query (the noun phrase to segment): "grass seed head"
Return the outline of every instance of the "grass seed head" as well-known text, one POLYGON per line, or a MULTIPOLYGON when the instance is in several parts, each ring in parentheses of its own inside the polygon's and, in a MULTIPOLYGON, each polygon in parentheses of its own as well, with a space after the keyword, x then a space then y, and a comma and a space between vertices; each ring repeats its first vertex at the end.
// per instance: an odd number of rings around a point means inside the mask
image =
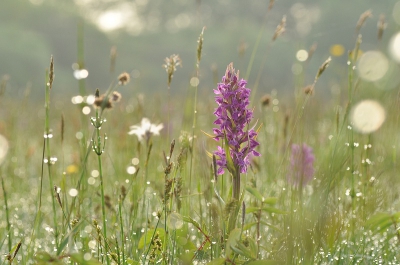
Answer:
POLYGON ((49 79, 48 85, 50 90, 52 89, 52 85, 54 80, 54 63, 53 56, 51 56, 50 63, 49 79))
POLYGON ((122 86, 128 84, 130 80, 130 76, 129 73, 125 72, 124 72, 120 74, 118 78, 118 84, 122 86))
POLYGON ((261 103, 262 107, 268 107, 270 104, 272 99, 270 95, 268 94, 264 95, 261 99, 261 103))
POLYGON ((320 67, 315 78, 316 81, 323 73, 329 65, 331 61, 331 57, 329 57, 320 67))
POLYGON ((386 29, 387 25, 386 21, 385 20, 385 15, 383 14, 381 14, 379 19, 378 22, 377 26, 378 30, 378 40, 381 40, 385 29, 386 29))
POLYGON ((365 23, 365 22, 368 18, 372 17, 372 11, 370 10, 368 10, 366 11, 360 15, 359 19, 356 26, 356 33, 358 33, 361 28, 365 23))
POLYGON ((113 106, 112 102, 113 103, 110 99, 111 98, 106 98, 104 94, 100 96, 95 98, 95 100, 93 104, 95 108, 98 108, 103 110, 106 109, 111 109, 113 106))
POLYGON ((204 40, 203 36, 205 28, 206 27, 203 27, 202 32, 201 32, 197 42, 198 42, 197 51, 197 64, 199 64, 201 59, 203 44, 203 40, 204 40))
POLYGON ((117 50, 116 46, 112 46, 110 50, 110 73, 113 73, 115 69, 115 66, 117 54, 117 50))
POLYGON ((268 11, 272 9, 274 5, 275 0, 274 2, 274 0, 270 0, 269 3, 268 7, 268 11))
POLYGON ((274 41, 285 32, 286 26, 286 15, 284 15, 280 23, 277 27, 273 36, 272 41, 274 41))
POLYGON ((182 68, 182 62, 179 56, 179 55, 174 54, 169 57, 166 57, 164 61, 165 61, 165 64, 163 64, 164 69, 165 68, 168 75, 168 86, 169 88, 174 74, 177 69, 176 68, 177 66, 181 66, 182 68))
POLYGON ((119 92, 115 91, 112 93, 111 100, 112 102, 116 103, 120 101, 122 97, 122 96, 119 92))
POLYGON ((313 85, 310 85, 306 86, 303 90, 306 95, 312 95, 314 91, 314 87, 313 85))

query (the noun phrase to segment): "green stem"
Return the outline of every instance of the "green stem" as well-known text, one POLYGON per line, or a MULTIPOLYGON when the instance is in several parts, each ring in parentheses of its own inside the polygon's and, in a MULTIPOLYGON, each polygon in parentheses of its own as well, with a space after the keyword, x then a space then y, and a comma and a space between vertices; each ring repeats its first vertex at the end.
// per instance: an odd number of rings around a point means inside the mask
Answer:
MULTIPOLYGON (((104 187, 103 174, 101 157, 102 151, 101 141, 100 130, 101 125, 100 122, 101 118, 97 110, 96 112, 96 131, 97 141, 96 152, 98 159, 99 174, 100 180, 101 199, 102 209, 103 233, 104 240, 105 242, 105 246, 106 246, 107 236, 106 216, 105 209, 105 204, 104 187)), ((106 254, 106 258, 107 264, 111 264, 107 254, 108 251, 107 246, 105 249, 106 254)))
POLYGON ((121 234, 121 239, 122 257, 122 264, 124 265, 126 264, 125 253, 125 236, 123 227, 122 210, 122 197, 120 194, 119 205, 119 214, 121 234))
POLYGON ((8 235, 8 252, 11 252, 12 247, 11 226, 9 216, 9 210, 7 200, 7 195, 6 190, 4 185, 4 181, 3 177, 1 177, 1 181, 3 193, 5 206, 6 216, 7 227, 8 235))
POLYGON ((53 195, 53 179, 52 175, 51 166, 53 162, 51 159, 50 144, 50 138, 52 138, 52 134, 50 129, 49 127, 49 123, 50 117, 49 119, 50 107, 50 88, 51 90, 50 84, 51 86, 49 79, 48 78, 46 83, 45 98, 45 143, 47 159, 47 165, 49 181, 50 187, 49 186, 50 193, 52 200, 53 220, 54 224, 54 228, 55 242, 56 248, 58 248, 58 234, 57 220, 56 207, 55 198, 53 195))
POLYGON ((232 230, 236 227, 236 223, 240 207, 240 191, 241 193, 240 184, 240 177, 239 168, 236 168, 232 183, 232 198, 235 202, 236 206, 235 205, 235 210, 230 214, 229 218, 228 231, 228 236, 232 230))

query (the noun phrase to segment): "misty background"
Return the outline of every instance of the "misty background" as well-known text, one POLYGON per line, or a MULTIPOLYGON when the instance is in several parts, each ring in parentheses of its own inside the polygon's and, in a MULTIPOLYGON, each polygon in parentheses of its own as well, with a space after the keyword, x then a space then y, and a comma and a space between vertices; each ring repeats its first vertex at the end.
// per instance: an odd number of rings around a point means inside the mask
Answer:
POLYGON ((154 95, 167 89, 167 75, 162 65, 166 56, 179 53, 183 65, 174 76, 171 87, 172 93, 179 94, 190 88, 189 81, 195 72, 197 40, 202 28, 206 27, 204 34, 203 56, 200 66, 200 94, 211 90, 221 78, 227 65, 232 62, 244 78, 252 52, 261 31, 261 38, 251 73, 248 79, 250 89, 255 81, 266 54, 267 58, 258 89, 259 94, 268 93, 274 89, 281 93, 292 93, 296 76, 293 72, 297 63, 296 54, 299 49, 309 50, 314 43, 317 47, 310 61, 302 69, 305 84, 312 83, 319 66, 331 55, 332 59, 328 75, 322 77, 318 89, 329 95, 332 86, 345 84, 347 52, 353 48, 356 38, 356 25, 361 14, 367 10, 372 10, 372 17, 367 19, 360 32, 363 37, 362 49, 378 49, 387 54, 388 41, 400 28, 400 2, 393 0, 331 0, 275 1, 272 10, 268 11, 269 1, 253 0, 240 1, 228 0, 129 0, 14 0, 0 2, 0 78, 8 80, 5 93, 12 97, 19 97, 30 90, 29 97, 40 100, 44 97, 45 75, 52 54, 55 62, 55 81, 52 94, 56 97, 69 97, 79 94, 78 82, 74 76, 73 65, 78 62, 79 42, 83 45, 84 62, 80 62, 89 74, 85 81, 87 94, 93 94, 97 87, 104 92, 123 70, 132 74, 132 81, 124 90, 125 96, 140 92, 154 95), (275 41, 271 41, 274 31, 285 14, 287 23, 285 33, 275 41), (382 40, 378 41, 377 23, 382 13, 387 23, 382 40), (116 47, 117 55, 114 73, 110 71, 110 49, 116 47), (333 44, 344 48, 344 52, 331 54, 333 44))

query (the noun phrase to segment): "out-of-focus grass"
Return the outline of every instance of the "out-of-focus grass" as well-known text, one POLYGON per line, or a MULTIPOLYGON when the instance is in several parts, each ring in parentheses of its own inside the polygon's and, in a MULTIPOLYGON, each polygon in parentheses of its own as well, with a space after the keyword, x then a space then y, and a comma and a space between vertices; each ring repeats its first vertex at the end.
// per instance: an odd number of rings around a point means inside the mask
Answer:
MULTIPOLYGON (((212 133, 215 105, 212 91, 200 91, 196 99, 197 92, 188 91, 187 95, 167 97, 167 89, 154 98, 138 95, 115 104, 112 110, 105 110, 101 117, 107 120, 99 129, 99 135, 107 134, 107 143, 100 163, 90 145, 97 140, 89 119, 96 112, 90 105, 91 113, 82 116, 82 105, 73 105, 70 98, 66 98, 57 105, 51 101, 48 119, 42 105, 25 98, 0 98, 2 109, 0 131, 9 141, 10 147, 7 158, 0 167, 3 190, 1 198, 7 193, 7 207, 3 204, 0 213, 0 249, 10 260, 16 252, 14 264, 98 264, 104 262, 119 264, 193 264, 361 264, 397 264, 399 257, 398 250, 399 240, 398 225, 399 217, 398 140, 399 104, 397 90, 378 90, 358 78, 353 68, 343 65, 348 71, 331 97, 322 99, 319 92, 324 88, 315 83, 313 94, 306 94, 298 88, 294 97, 282 97, 275 91, 271 92, 268 104, 262 105, 256 96, 253 102, 255 119, 260 127, 258 136, 260 157, 253 159, 251 170, 242 176, 244 211, 239 213, 237 228, 228 235, 226 219, 229 211, 222 201, 228 202, 231 195, 231 178, 228 173, 215 180, 209 154, 215 150, 217 143, 207 135, 212 133), (365 98, 377 99, 386 109, 386 121, 378 131, 365 135, 356 132, 349 120, 350 110, 354 104, 365 98), (313 148, 315 156, 315 176, 306 187, 295 187, 288 180, 290 148, 293 143, 305 143, 313 148), (53 137, 46 139, 51 143, 49 153, 58 160, 51 166, 51 182, 46 170, 43 176, 42 202, 40 216, 38 211, 44 128, 45 122, 49 124, 53 137), (128 135, 129 127, 140 122, 145 116, 155 123, 164 123, 165 127, 160 133, 141 143, 135 135, 128 135), (100 173, 104 182, 104 195, 100 188, 100 173), (64 131, 60 131, 62 113, 64 117, 64 131), (175 139, 174 151, 168 138, 175 139), (190 140, 193 133, 196 138, 192 146, 190 140), (193 113, 196 108, 196 123, 193 122, 193 113), (50 182, 58 188, 58 193, 51 187, 50 182), (53 203, 59 196, 61 204, 53 203), (170 132, 166 133, 168 119, 170 132), (19 241, 22 247, 15 251, 19 241), (7 224, 7 213, 11 226, 7 224)), ((296 87, 304 87, 308 82, 303 75, 296 87)), ((320 78, 330 75, 328 67, 320 78)), ((126 87, 117 87, 122 96, 126 87)), ((0 264, 12 263, 4 258, 0 264)))

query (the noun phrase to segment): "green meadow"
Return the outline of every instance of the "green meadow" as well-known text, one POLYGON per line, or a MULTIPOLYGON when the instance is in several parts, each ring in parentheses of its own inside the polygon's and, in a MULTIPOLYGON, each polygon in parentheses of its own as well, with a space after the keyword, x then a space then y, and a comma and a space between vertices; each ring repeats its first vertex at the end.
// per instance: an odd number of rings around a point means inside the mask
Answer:
POLYGON ((245 265, 280 264, 399 264, 400 254, 400 138, 400 96, 399 92, 400 34, 393 25, 389 34, 386 29, 394 20, 365 11, 347 29, 352 35, 350 50, 332 42, 330 50, 323 59, 312 57, 318 46, 314 45, 297 51, 291 68, 279 70, 294 80, 290 91, 281 92, 275 85, 266 90, 263 76, 266 70, 274 65, 274 53, 288 30, 285 16, 268 33, 261 23, 256 39, 246 39, 248 46, 236 52, 247 52, 246 61, 227 63, 219 73, 215 68, 204 79, 202 59, 211 55, 203 53, 216 33, 208 35, 208 29, 199 27, 197 36, 186 45, 192 47, 192 66, 175 53, 159 58, 158 81, 163 87, 144 94, 146 81, 138 81, 137 72, 116 72, 115 67, 120 57, 128 56, 113 47, 104 63, 110 71, 96 74, 112 76, 112 81, 95 90, 87 85, 88 73, 84 66, 85 52, 78 43, 78 60, 73 70, 75 81, 70 84, 60 84, 57 78, 58 57, 48 54, 48 68, 42 69, 43 84, 39 99, 32 100, 29 86, 17 94, 8 93, 10 86, 8 76, 3 77, 0 86, 0 240, 1 264, 122 264, 241 264, 245 265), (72 98, 64 93, 57 95, 59 86, 72 88, 76 93, 72 98), (363 33, 365 23, 377 23, 376 31, 363 33), (186 85, 175 81, 181 72, 188 73, 186 85), (373 45, 363 45, 364 34, 374 36, 373 45), (203 82, 213 84, 203 90, 203 82))

